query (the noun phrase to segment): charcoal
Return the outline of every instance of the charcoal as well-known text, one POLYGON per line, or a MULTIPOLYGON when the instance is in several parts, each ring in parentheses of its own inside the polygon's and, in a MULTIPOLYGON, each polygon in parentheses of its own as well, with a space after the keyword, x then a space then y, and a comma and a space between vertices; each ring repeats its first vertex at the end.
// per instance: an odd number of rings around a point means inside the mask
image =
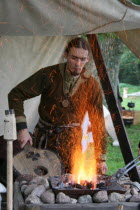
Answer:
POLYGON ((73 187, 75 188, 82 189, 86 189, 86 187, 79 184, 74 184, 73 187))
POLYGON ((88 182, 86 186, 89 190, 90 189, 94 187, 94 186, 92 182, 88 182))
POLYGON ((105 183, 99 183, 98 185, 97 183, 97 188, 104 190, 107 190, 107 185, 106 187, 105 183))

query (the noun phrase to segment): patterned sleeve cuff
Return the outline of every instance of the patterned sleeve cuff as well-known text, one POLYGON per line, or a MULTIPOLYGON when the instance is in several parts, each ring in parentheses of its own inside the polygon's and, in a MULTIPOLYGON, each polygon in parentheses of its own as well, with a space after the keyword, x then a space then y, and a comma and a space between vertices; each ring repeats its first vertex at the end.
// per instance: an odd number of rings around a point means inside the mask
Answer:
POLYGON ((20 123, 25 122, 26 124, 26 117, 24 116, 17 116, 16 119, 16 123, 20 123))
POLYGON ((26 129, 27 127, 27 123, 25 122, 21 122, 16 124, 17 130, 18 131, 23 130, 21 129, 26 129))

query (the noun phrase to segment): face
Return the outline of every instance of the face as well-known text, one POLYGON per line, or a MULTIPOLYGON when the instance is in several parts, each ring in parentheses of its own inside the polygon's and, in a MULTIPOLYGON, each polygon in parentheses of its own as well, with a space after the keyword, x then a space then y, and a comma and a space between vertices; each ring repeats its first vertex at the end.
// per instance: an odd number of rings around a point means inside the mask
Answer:
POLYGON ((70 48, 68 55, 66 52, 64 55, 64 56, 67 60, 67 64, 66 69, 72 73, 72 75, 76 75, 75 76, 80 74, 81 73, 83 68, 88 61, 89 59, 89 54, 88 50, 86 50, 82 48, 77 48, 74 47, 70 48))

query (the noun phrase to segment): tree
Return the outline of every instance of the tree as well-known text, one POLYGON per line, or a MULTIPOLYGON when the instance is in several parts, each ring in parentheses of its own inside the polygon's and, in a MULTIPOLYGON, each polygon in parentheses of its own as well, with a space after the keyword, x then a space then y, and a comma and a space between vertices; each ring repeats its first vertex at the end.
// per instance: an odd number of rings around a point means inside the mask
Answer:
POLYGON ((104 60, 105 63, 108 71, 108 73, 110 77, 114 92, 117 98, 118 77, 119 73, 119 69, 122 52, 122 47, 123 43, 121 41, 117 36, 115 33, 107 33, 105 34, 101 34, 98 36, 99 38, 100 45, 101 47, 104 60))
POLYGON ((119 74, 119 78, 121 83, 126 83, 134 85, 140 85, 140 60, 127 48, 124 44, 123 47, 123 53, 121 57, 120 70, 119 74))
POLYGON ((140 0, 130 0, 131 2, 137 5, 140 5, 140 0))

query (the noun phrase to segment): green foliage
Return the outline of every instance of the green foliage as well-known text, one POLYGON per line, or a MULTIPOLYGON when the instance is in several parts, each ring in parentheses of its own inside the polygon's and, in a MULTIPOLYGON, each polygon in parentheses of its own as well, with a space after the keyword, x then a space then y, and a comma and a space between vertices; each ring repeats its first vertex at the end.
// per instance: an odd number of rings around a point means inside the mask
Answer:
MULTIPOLYGON (((108 174, 111 175, 115 173, 118 169, 124 167, 125 165, 120 147, 113 147, 112 145, 112 141, 109 137, 108 149, 107 158, 108 172, 108 174)), ((131 125, 130 127, 126 127, 126 129, 130 143, 135 158, 136 157, 138 156, 138 143, 140 140, 140 123, 136 125, 131 125)))
POLYGON ((137 5, 140 5, 140 0, 130 0, 131 2, 137 5))
POLYGON ((101 33, 96 36, 98 36, 98 40, 101 41, 107 41, 111 38, 112 39, 118 39, 118 36, 113 32, 109 32, 111 33, 101 33))
POLYGON ((119 75, 119 79, 121 83, 128 83, 134 85, 140 85, 140 60, 127 48, 124 44, 123 49, 123 53, 121 57, 120 70, 119 75))

